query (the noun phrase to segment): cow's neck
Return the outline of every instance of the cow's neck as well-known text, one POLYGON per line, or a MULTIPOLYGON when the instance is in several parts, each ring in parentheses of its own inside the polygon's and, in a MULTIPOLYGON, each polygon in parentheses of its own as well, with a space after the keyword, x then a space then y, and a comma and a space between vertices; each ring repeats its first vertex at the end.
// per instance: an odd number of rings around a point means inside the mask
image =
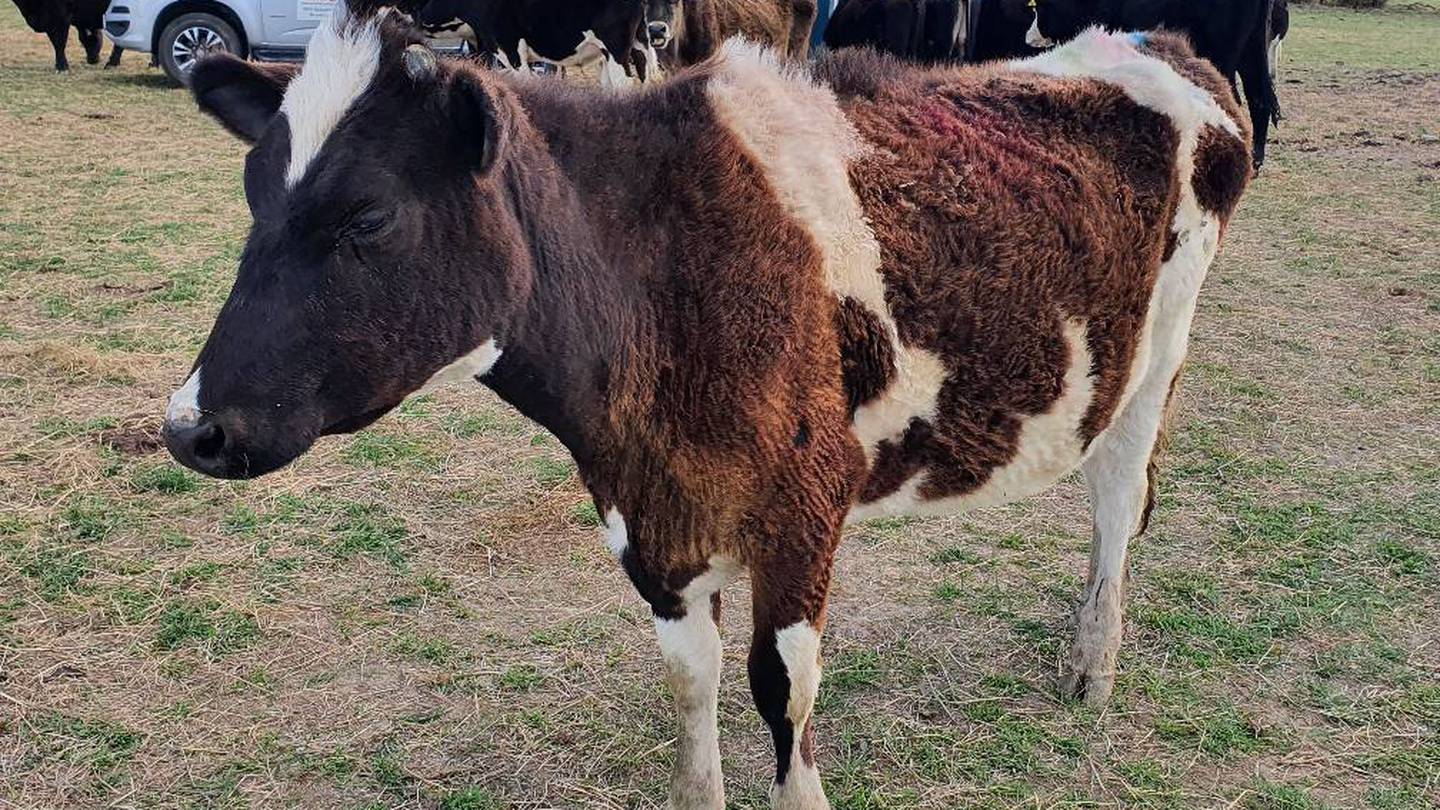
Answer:
POLYGON ((635 402, 637 369, 648 367, 642 354, 654 322, 641 281, 628 268, 618 267, 596 234, 600 226, 563 172, 548 170, 555 165, 547 148, 521 138, 507 168, 507 191, 531 261, 532 285, 528 299, 515 321, 498 338, 503 356, 484 381, 506 401, 551 432, 571 451, 593 491, 605 495, 596 474, 625 444, 626 424, 613 418, 617 402, 635 402))

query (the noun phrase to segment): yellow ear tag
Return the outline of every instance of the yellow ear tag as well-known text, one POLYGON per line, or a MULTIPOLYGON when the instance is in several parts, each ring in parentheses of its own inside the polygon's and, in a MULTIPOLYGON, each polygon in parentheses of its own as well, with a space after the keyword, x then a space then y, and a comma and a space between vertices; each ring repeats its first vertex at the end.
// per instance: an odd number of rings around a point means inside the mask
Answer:
POLYGON ((1029 8, 1033 9, 1037 7, 1037 0, 1029 0, 1028 5, 1029 8))

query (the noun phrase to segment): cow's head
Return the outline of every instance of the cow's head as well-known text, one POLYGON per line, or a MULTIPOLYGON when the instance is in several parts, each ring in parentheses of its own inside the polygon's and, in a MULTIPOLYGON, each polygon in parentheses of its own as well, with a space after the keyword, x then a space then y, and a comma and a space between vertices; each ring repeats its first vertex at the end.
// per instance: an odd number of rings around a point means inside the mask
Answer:
POLYGON ((1034 19, 1026 37, 1027 44, 1039 48, 1048 47, 1070 40, 1099 18, 1099 0, 1029 0, 1034 12, 1034 19))
POLYGON ((320 435, 358 430, 431 381, 481 376, 495 363, 532 278, 517 224, 503 191, 518 108, 492 78, 462 63, 438 63, 408 29, 380 15, 348 11, 342 6, 313 36, 304 68, 263 67, 222 55, 199 63, 190 82, 199 106, 250 145, 243 181, 253 222, 233 287, 188 379, 170 399, 163 432, 172 454, 185 465, 215 477, 251 477, 279 468, 305 452, 320 435))
POLYGON ((657 50, 664 49, 676 38, 683 24, 683 0, 645 0, 645 9, 646 33, 650 45, 657 50))

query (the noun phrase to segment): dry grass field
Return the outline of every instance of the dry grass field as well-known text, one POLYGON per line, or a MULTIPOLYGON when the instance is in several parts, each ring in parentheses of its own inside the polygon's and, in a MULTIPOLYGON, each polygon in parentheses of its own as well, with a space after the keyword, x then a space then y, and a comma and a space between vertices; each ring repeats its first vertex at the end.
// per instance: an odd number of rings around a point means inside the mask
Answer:
MULTIPOLYGON (((154 440, 160 414, 225 298, 248 220, 239 178, 244 150, 134 54, 115 72, 76 64, 69 76, 51 73, 48 44, 0 5, 0 808, 650 808, 663 798, 674 727, 646 609, 597 538, 596 517, 561 446, 477 387, 415 400, 358 437, 329 439, 291 469, 248 484, 205 481, 173 465, 154 440)), ((818 721, 822 770, 836 808, 1076 807, 1429 808, 1440 806, 1440 9, 1432 2, 1367 13, 1296 7, 1280 93, 1288 115, 1204 291, 1153 531, 1137 545, 1121 676, 1113 705, 1101 715, 1057 698, 1053 683, 1088 550, 1089 518, 1073 481, 1037 501, 952 519, 874 522, 849 533, 839 562, 818 721)), ((727 613, 721 739, 733 807, 762 807, 770 769, 769 739, 751 706, 744 678, 745 611, 727 613)))

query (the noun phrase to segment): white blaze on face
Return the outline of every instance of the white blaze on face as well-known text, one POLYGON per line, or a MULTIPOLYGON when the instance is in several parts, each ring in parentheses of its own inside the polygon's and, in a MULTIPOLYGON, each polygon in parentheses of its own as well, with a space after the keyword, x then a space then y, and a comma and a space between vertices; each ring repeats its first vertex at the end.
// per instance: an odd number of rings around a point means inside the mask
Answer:
POLYGON ((416 393, 425 393, 450 384, 474 381, 488 373, 499 359, 501 351, 493 337, 480 346, 440 370, 430 377, 416 393))
POLYGON ((172 394, 168 402, 165 418, 166 426, 170 428, 186 428, 193 427, 198 423, 201 413, 198 405, 201 377, 201 369, 197 367, 182 386, 172 394))
POLYGON ((289 126, 291 154, 285 177, 286 186, 292 188, 302 179, 307 169, 345 113, 369 86, 378 69, 381 52, 379 25, 384 13, 374 19, 358 22, 351 20, 343 3, 338 3, 330 19, 320 25, 311 37, 303 67, 287 88, 280 110, 285 114, 289 126))

